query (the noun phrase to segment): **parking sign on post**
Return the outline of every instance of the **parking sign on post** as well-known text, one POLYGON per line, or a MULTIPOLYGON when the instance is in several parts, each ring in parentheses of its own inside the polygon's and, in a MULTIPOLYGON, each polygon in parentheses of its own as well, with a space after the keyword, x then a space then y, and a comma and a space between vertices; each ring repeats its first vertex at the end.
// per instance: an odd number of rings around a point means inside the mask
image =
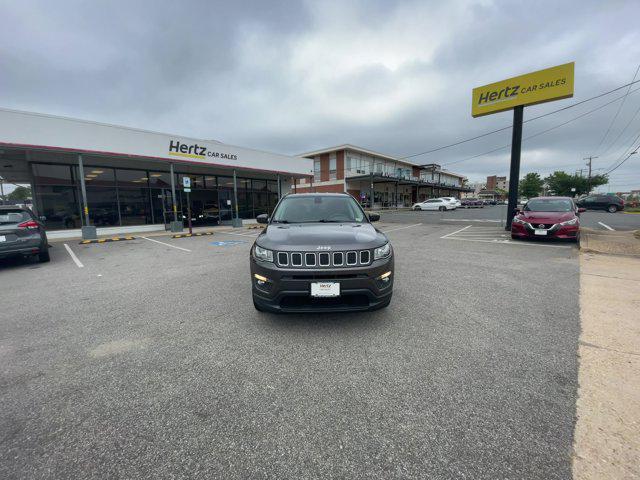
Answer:
POLYGON ((190 177, 186 176, 184 177, 183 178, 183 187, 185 192, 190 192, 191 190, 191 181, 190 177))

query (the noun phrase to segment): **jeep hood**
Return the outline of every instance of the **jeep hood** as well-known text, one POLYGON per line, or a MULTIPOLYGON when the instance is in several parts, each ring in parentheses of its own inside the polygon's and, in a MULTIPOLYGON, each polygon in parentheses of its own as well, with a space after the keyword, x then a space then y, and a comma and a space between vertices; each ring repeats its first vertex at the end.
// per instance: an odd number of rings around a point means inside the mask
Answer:
POLYGON ((312 251, 323 250, 338 251, 376 248, 388 242, 387 237, 370 224, 366 223, 306 223, 304 224, 270 224, 256 240, 257 244, 264 248, 279 251, 312 251))

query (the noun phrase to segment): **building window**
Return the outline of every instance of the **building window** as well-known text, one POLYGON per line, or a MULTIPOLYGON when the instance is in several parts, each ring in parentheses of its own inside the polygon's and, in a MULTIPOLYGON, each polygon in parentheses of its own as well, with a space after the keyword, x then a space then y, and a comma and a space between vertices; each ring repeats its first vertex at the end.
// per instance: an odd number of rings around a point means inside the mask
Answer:
POLYGON ((151 223, 151 219, 149 201, 149 189, 145 188, 140 188, 120 187, 118 190, 118 197, 120 205, 120 212, 122 225, 138 225, 151 223))
POLYGON ((316 182, 320 182, 321 176, 321 162, 319 158, 315 158, 314 161, 314 181, 316 182))
POLYGON ((86 188, 87 200, 89 212, 89 217, 91 224, 99 227, 108 226, 116 226, 120 225, 120 221, 118 213, 118 203, 115 188, 109 187, 92 186, 87 183, 86 188))
POLYGON ((115 187, 115 173, 114 169, 100 167, 84 166, 85 184, 88 187, 115 187))
POLYGON ((336 154, 335 152, 330 154, 329 161, 329 179, 331 180, 335 180, 337 175, 337 165, 336 154))
POLYGON ((37 185, 73 185, 72 170, 72 166, 68 165, 59 165, 37 164, 33 164, 33 170, 34 180, 37 185))
POLYGON ((77 188, 72 186, 64 186, 46 185, 44 186, 36 186, 36 195, 35 202, 37 206, 39 214, 46 216, 46 226, 47 230, 80 228, 82 222, 80 212, 79 192, 77 188))
POLYGON ((149 179, 147 171, 138 170, 134 170, 118 169, 116 171, 116 175, 118 186, 147 187, 149 179))
POLYGON ((149 172, 149 184, 151 187, 165 189, 171 189, 171 177, 170 173, 166 172, 149 172))

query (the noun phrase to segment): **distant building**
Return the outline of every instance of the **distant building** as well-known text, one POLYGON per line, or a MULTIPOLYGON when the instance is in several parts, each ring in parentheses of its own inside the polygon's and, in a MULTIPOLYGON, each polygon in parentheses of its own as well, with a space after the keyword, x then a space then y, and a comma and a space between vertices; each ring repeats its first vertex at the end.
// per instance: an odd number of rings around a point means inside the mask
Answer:
POLYGON ((445 196, 457 197, 471 190, 465 184, 466 176, 445 170, 438 164, 418 165, 406 160, 348 144, 302 153, 301 157, 312 159, 314 164, 314 175, 310 178, 301 179, 294 184, 294 189, 297 193, 316 192, 346 192, 350 194, 364 205, 379 208, 410 206, 414 203, 428 198, 445 196))
POLYGON ((471 191, 466 192, 462 193, 461 198, 478 198, 479 193, 484 190, 486 189, 486 184, 482 182, 475 182, 473 183, 467 184, 467 186, 471 191))
POLYGON ((487 176, 486 187, 487 190, 503 190, 508 191, 509 187, 509 182, 506 176, 499 176, 493 175, 493 176, 487 176))

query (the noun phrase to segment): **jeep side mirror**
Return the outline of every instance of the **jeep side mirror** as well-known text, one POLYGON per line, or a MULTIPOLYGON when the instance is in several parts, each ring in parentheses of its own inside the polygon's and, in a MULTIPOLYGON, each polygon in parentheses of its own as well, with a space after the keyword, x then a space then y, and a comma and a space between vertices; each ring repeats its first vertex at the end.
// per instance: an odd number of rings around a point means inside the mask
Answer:
POLYGON ((369 216, 369 220, 370 222, 374 222, 379 221, 380 217, 380 215, 376 213, 371 213, 367 216, 369 216))
POLYGON ((266 214, 261 214, 256 217, 257 222, 261 224, 267 224, 269 220, 269 216, 266 214))

